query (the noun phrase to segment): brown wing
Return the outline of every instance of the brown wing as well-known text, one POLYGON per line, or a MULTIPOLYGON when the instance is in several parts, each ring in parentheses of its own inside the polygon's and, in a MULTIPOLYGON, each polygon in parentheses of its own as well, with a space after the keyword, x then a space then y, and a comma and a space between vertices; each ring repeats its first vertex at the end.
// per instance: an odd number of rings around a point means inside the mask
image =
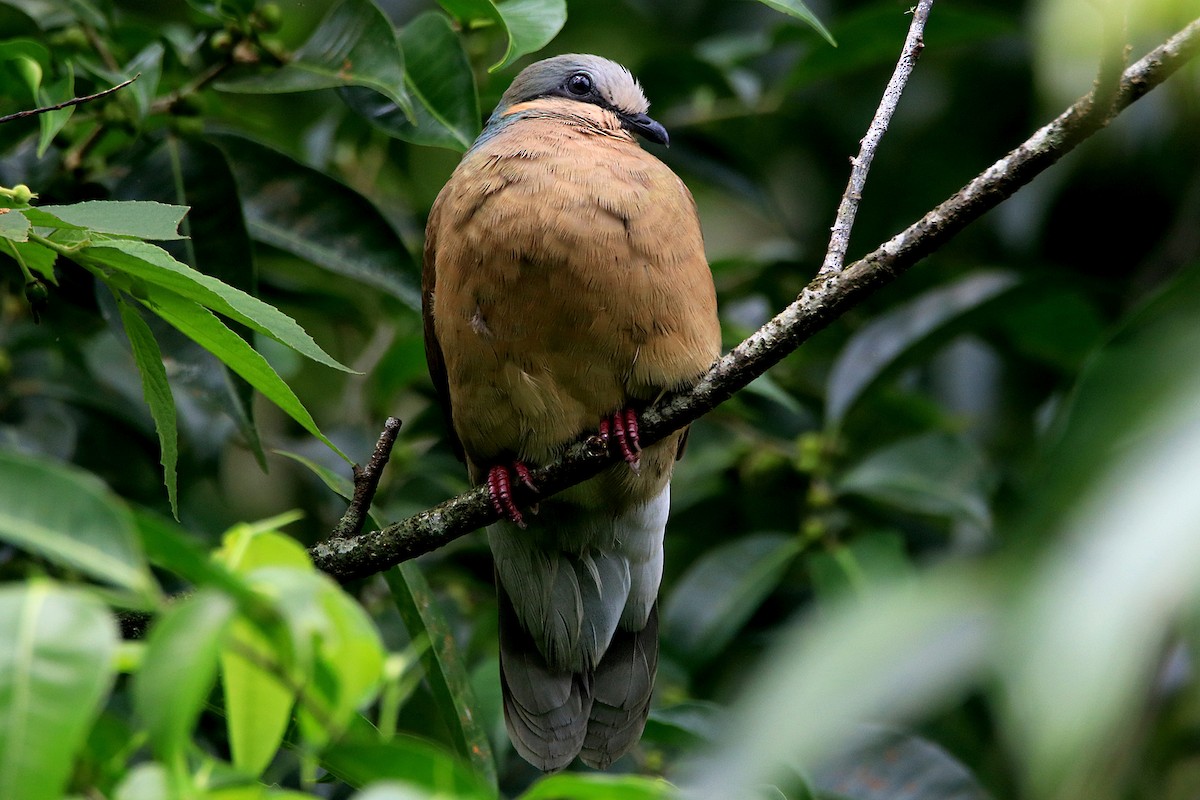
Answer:
POLYGON ((436 284, 436 255, 438 220, 440 213, 440 203, 435 202, 428 219, 423 256, 422 285, 422 306, 424 341, 427 364, 444 416, 447 436, 454 452, 460 460, 465 460, 463 448, 454 428, 448 379, 444 358, 434 325, 433 300, 436 284))

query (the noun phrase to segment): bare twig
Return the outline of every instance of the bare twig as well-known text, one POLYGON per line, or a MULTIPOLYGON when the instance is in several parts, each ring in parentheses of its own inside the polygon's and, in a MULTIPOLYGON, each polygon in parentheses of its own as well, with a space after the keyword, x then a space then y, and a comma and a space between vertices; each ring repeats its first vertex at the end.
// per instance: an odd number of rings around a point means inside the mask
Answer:
POLYGON ((127 80, 110 88, 94 94, 70 99, 61 103, 49 106, 17 112, 0 118, 0 124, 66 108, 100 99, 117 91, 129 85, 140 77, 140 73, 127 80))
POLYGON ((900 58, 883 94, 881 101, 864 137, 861 141, 859 154, 851 160, 851 173, 831 230, 831 239, 818 276, 840 271, 843 267, 855 218, 870 167, 879 144, 888 127, 909 77, 924 47, 924 27, 934 0, 921 0, 912 12, 912 19, 900 58))
MULTIPOLYGON (((1111 103, 1103 114, 1093 113, 1094 94, 1085 96, 926 215, 861 260, 838 272, 817 277, 788 308, 718 361, 693 389, 666 397, 642 414, 641 439, 646 445, 695 420, 737 392, 877 288, 887 284, 1038 175, 1193 58, 1200 49, 1200 22, 1198 18, 1124 72, 1111 103)), ((336 539, 317 544, 310 551, 318 567, 342 581, 364 577, 441 546, 497 518, 482 486, 386 528, 349 539, 336 539)), ((581 442, 571 446, 560 461, 533 472, 533 480, 547 495, 590 477, 615 460, 581 442)))
POLYGON ((354 464, 354 493, 348 508, 332 533, 332 538, 344 538, 357 536, 361 531, 376 493, 382 472, 388 461, 402 424, 400 420, 394 417, 388 417, 374 450, 365 467, 354 464))

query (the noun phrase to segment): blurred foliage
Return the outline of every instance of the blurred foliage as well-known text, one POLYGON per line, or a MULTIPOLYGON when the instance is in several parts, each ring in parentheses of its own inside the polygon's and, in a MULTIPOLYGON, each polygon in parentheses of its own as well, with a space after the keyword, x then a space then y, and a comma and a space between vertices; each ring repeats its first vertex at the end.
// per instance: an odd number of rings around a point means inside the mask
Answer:
MULTIPOLYGON (((365 460, 386 415, 405 420, 373 514, 384 523, 435 504, 468 485, 447 444, 424 365, 418 292, 423 220, 434 197, 517 69, 553 52, 600 52, 638 74, 673 145, 657 152, 696 194, 730 347, 789 302, 817 269, 846 172, 906 34, 907 1, 429 0, 0 0, 0 116, 135 82, 101 99, 0 125, 0 796, 6 798, 664 798, 1192 798, 1200 792, 1197 588, 1200 584, 1200 161, 1200 70, 1193 64, 906 276, 854 309, 693 429, 673 486, 658 696, 641 746, 606 774, 537 775, 511 751, 501 722, 491 564, 478 534, 359 585, 341 588, 313 570, 303 547, 328 535, 345 505, 334 490, 348 470, 336 449, 365 460), (113 612, 134 609, 154 615, 147 637, 122 642, 113 612)), ((937 4, 926 29, 927 46, 873 167, 851 247, 851 259, 913 221, 1085 91, 1117 38, 1138 56, 1200 13, 1196 0, 979 2, 937 4)))

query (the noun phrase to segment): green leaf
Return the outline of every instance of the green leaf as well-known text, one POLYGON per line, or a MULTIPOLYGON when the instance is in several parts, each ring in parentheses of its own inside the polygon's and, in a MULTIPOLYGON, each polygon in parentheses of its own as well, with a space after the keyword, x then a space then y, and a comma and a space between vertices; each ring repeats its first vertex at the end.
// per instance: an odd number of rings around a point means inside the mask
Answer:
POLYGON ((259 592, 271 600, 278 615, 287 625, 291 652, 275 653, 277 660, 294 672, 294 684, 304 687, 302 700, 297 705, 297 719, 302 736, 311 746, 322 747, 342 734, 356 717, 356 711, 375 696, 382 677, 384 650, 377 631, 362 607, 327 576, 315 572, 310 565, 305 568, 266 566, 255 569, 248 577, 259 592))
MULTIPOLYGON (((45 278, 50 284, 58 285, 53 268, 57 258, 57 252, 36 242, 18 241, 0 237, 0 252, 4 252, 15 259, 21 261, 30 269, 45 278)), ((11 212, 4 217, 13 216, 15 212, 11 212)))
POLYGON ((482 779, 449 753, 430 743, 408 735, 398 734, 389 742, 340 744, 333 746, 322 753, 321 762, 327 769, 354 787, 360 787, 375 781, 393 780, 417 786, 457 800, 495 800, 497 794, 482 779))
POLYGON ((171 764, 184 755, 189 747, 193 729, 216 678, 219 651, 236 608, 234 602, 224 594, 213 590, 202 589, 168 609, 155 624, 150 633, 141 667, 133 677, 133 697, 135 709, 146 724, 151 746, 164 763, 171 764))
POLYGON ((188 207, 148 201, 116 201, 95 200, 66 205, 47 205, 28 209, 25 213, 36 227, 78 229, 148 240, 172 240, 182 238, 178 231, 179 224, 188 211, 188 207))
POLYGON ((752 787, 776 781, 793 769, 810 770, 852 741, 863 723, 899 721, 951 701, 984 675, 993 638, 997 603, 995 588, 980 573, 962 569, 927 573, 922 581, 884 587, 811 617, 775 639, 767 661, 744 680, 749 692, 738 702, 717 746, 698 754, 686 791, 688 798, 715 800, 752 796, 752 787))
POLYGON ((403 51, 390 21, 370 0, 343 0, 332 9, 318 25, 310 39, 296 51, 292 60, 285 66, 272 72, 217 84, 217 88, 223 91, 242 93, 283 93, 349 86, 361 86, 382 94, 410 114, 411 103, 404 86, 405 65, 403 51))
POLYGON ((220 652, 221 679, 223 688, 225 717, 233 765, 246 774, 259 777, 277 753, 290 719, 295 696, 276 676, 245 654, 272 653, 272 641, 246 620, 239 618, 234 620, 227 639, 220 652))
POLYGON ((551 41, 565 24, 567 13, 566 0, 508 0, 508 2, 494 3, 489 0, 438 0, 444 9, 468 28, 492 25, 499 25, 509 37, 505 55, 488 69, 492 73, 510 65, 522 56, 539 50, 551 41))
MULTIPOLYGON (((77 254, 77 260, 97 264, 120 271, 229 317, 319 363, 346 372, 354 372, 320 348, 295 320, 277 309, 238 289, 197 271, 171 257, 165 250, 149 243, 129 240, 100 241, 77 254)), ((160 297, 165 293, 160 291, 155 294, 160 297)))
POLYGON ((146 565, 128 509, 93 475, 74 468, 62 466, 9 451, 0 450, 0 539, 101 580, 132 591, 145 599, 155 596, 157 591, 146 565))
POLYGON ((833 366, 827 383, 826 410, 828 425, 837 426, 868 389, 932 343, 944 342, 948 328, 967 324, 974 313, 984 311, 993 303, 1005 297, 1019 283, 1013 274, 998 272, 980 272, 928 292, 876 318, 857 332, 844 347, 833 366))
POLYGON ((211 352, 302 426, 346 460, 350 461, 319 429, 311 416, 293 392, 262 356, 240 337, 223 324, 206 308, 175 293, 149 286, 144 303, 162 318, 211 352))
POLYGON ((831 46, 837 47, 837 43, 831 34, 812 11, 800 0, 758 0, 764 4, 782 13, 806 23, 819 33, 831 46))
POLYGON ((664 779, 630 775, 582 774, 561 773, 544 777, 536 782, 529 790, 519 796, 518 800, 610 800, 615 797, 624 800, 663 800, 680 796, 678 789, 664 779))
POLYGON ((40 90, 45 73, 50 68, 51 58, 49 50, 42 44, 31 39, 11 39, 0 42, 0 63, 16 73, 29 93, 29 101, 35 105, 39 102, 40 90))
MULTIPOLYGON (((39 159, 43 156, 57 134, 67 123, 75 110, 75 106, 68 107, 39 114, 39 138, 36 152, 39 159)), ((39 93, 40 105, 44 107, 52 106, 74 98, 74 67, 69 61, 66 65, 67 74, 60 79, 43 87, 39 93)))
POLYGON ((363 196, 326 175, 261 144, 229 133, 210 137, 226 154, 240 189, 244 213, 251 234, 255 239, 307 260, 327 270, 385 291, 415 310, 421 308, 419 271, 401 240, 382 214, 363 196), (346 236, 343 231, 354 231, 354 236, 346 236))
POLYGON ((28 219, 19 211, 7 211, 7 213, 0 213, 0 238, 16 242, 27 242, 31 225, 28 219))
POLYGON ((352 87, 341 90, 342 97, 349 107, 389 135, 416 144, 446 148, 462 152, 468 148, 480 130, 480 114, 474 75, 460 39, 444 15, 431 11, 418 16, 401 30, 400 39, 410 61, 405 78, 408 91, 413 100, 412 119, 393 103, 371 91, 352 87))
POLYGON ((135 510, 134 515, 138 530, 149 561, 155 566, 169 571, 198 587, 208 587, 218 589, 236 598, 243 607, 252 607, 260 601, 248 585, 218 560, 211 557, 207 549, 198 542, 193 540, 183 528, 168 519, 143 510, 135 510))
POLYGON ((119 634, 112 616, 98 600, 83 591, 58 587, 45 581, 34 581, 21 586, 11 585, 0 588, 0 673, 0 797, 27 800, 57 800, 62 796, 74 761, 112 683, 119 634))
POLYGON ((906 439, 873 452, 839 478, 834 484, 840 493, 858 495, 908 512, 946 517, 971 524, 984 531, 991 529, 991 514, 988 502, 989 482, 985 463, 977 447, 964 438, 936 432, 906 439))
POLYGON ((866 726, 852 744, 814 772, 812 776, 812 787, 824 793, 848 800, 990 800, 990 796, 963 763, 935 743, 915 735, 876 726, 866 726))
POLYGON ((787 568, 802 548, 798 537, 779 534, 758 534, 737 539, 710 550, 690 567, 672 592, 665 605, 663 619, 663 641, 668 648, 693 664, 703 664, 719 654, 730 642, 762 602, 775 588, 787 568))
POLYGON ((160 444, 163 477, 173 515, 178 519, 178 506, 176 472, 178 449, 178 436, 175 404, 160 351, 151 331, 136 309, 132 308, 118 295, 118 305, 122 322, 131 346, 137 368, 141 376, 144 396, 154 421, 160 444))
POLYGON ((895 582, 912 574, 913 566, 906 555, 904 538, 898 533, 884 531, 858 536, 848 544, 838 542, 827 545, 825 550, 813 553, 805 560, 815 592, 822 604, 838 600, 847 595, 860 594, 883 584, 895 582))
POLYGON ((440 611, 433 593, 417 565, 409 561, 386 571, 385 576, 395 604, 411 638, 426 637, 431 645, 423 650, 421 658, 428 684, 457 750, 470 761, 476 772, 494 787, 497 780, 495 763, 487 733, 476 714, 476 706, 467 669, 450 628, 440 611))

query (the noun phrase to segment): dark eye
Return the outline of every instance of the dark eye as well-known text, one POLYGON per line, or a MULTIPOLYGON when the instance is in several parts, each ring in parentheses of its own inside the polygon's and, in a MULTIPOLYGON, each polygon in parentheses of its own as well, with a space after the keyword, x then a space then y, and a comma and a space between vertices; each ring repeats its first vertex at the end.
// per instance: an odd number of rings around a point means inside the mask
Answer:
POLYGON ((593 89, 593 82, 590 76, 585 73, 576 73, 569 78, 566 83, 566 87, 572 94, 580 96, 589 94, 593 89))

